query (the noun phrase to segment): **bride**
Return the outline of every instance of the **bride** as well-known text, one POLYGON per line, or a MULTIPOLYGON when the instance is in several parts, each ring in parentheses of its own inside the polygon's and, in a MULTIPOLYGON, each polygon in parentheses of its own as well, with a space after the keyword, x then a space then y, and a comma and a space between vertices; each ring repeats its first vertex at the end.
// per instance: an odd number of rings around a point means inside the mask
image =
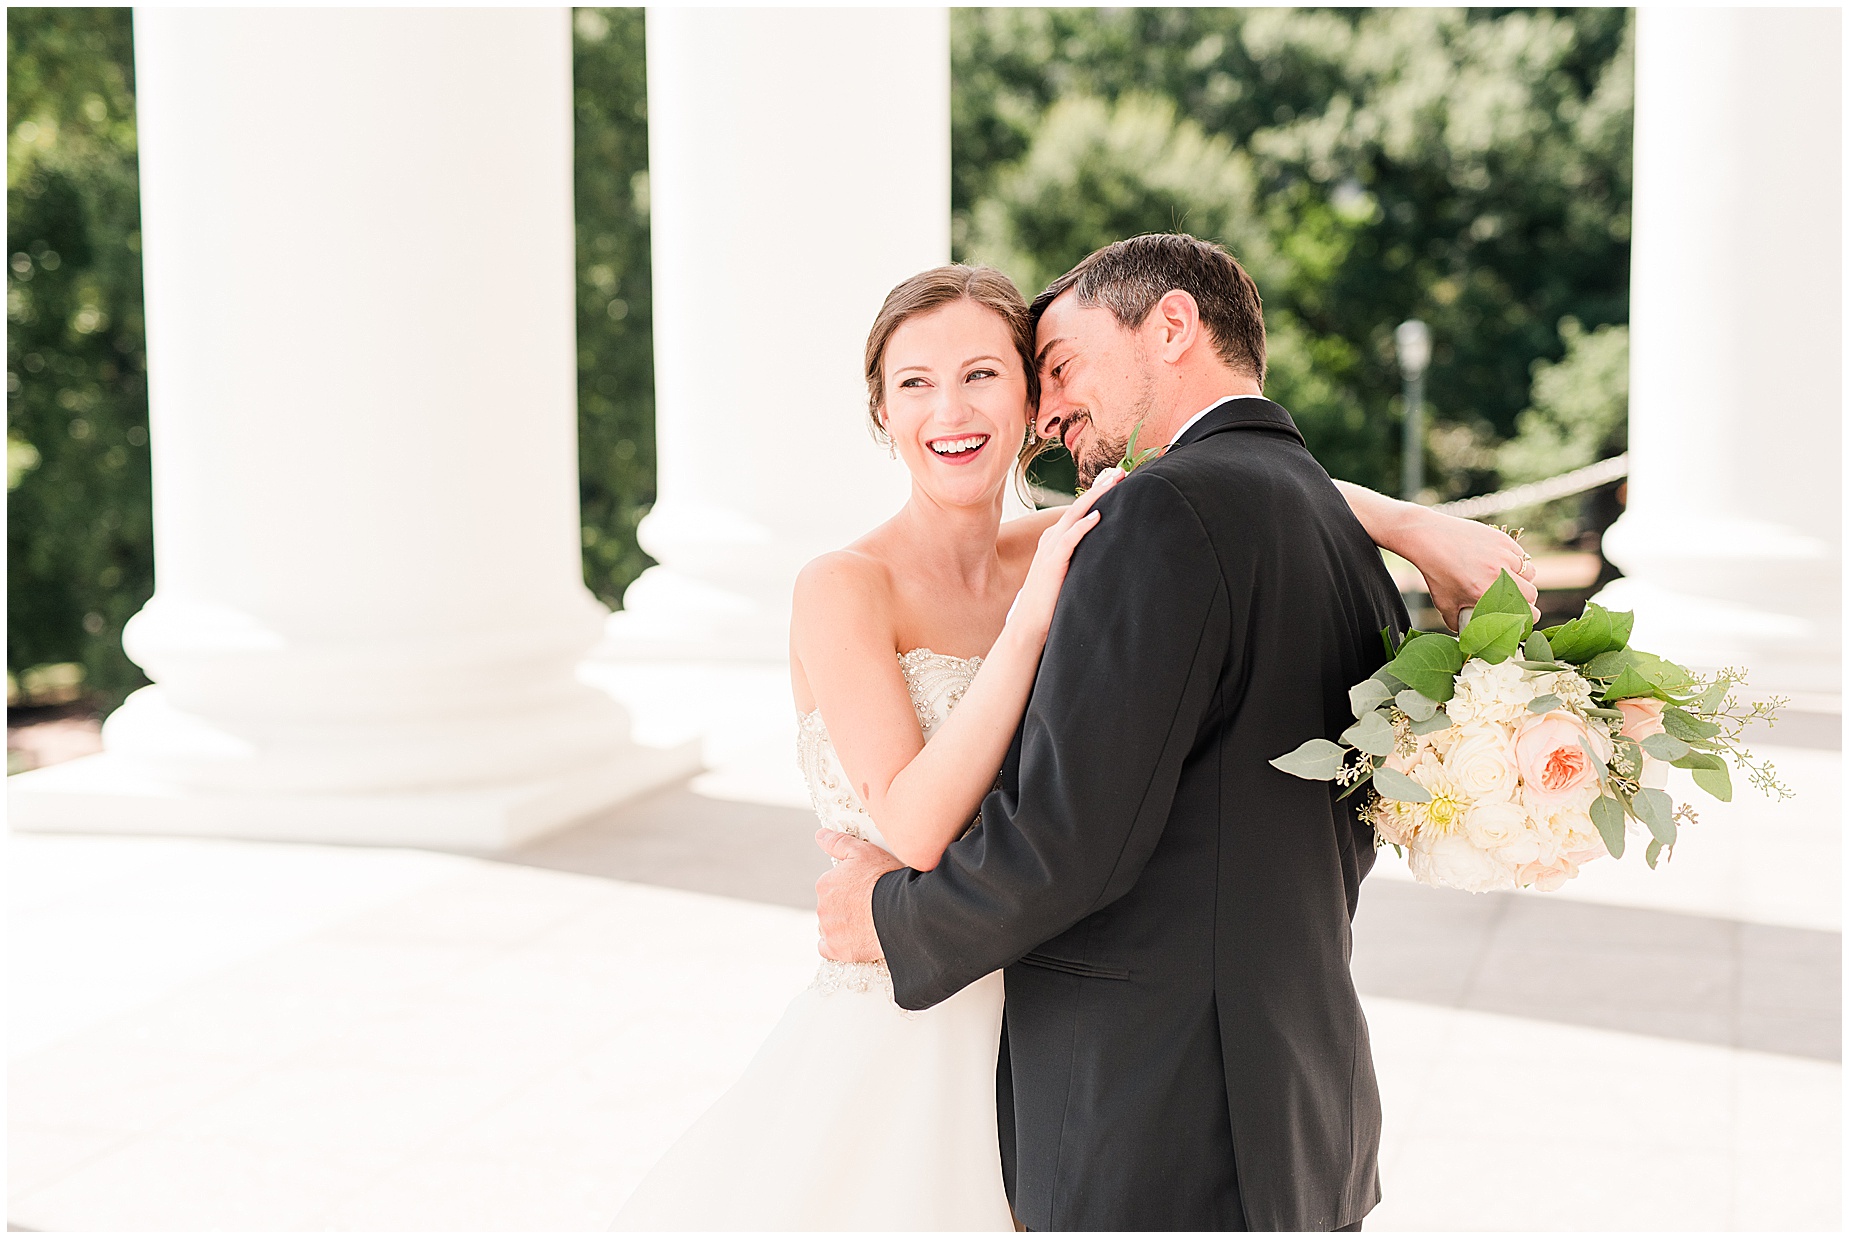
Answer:
MULTIPOLYGON (((1091 506, 1123 474, 1109 469, 1072 505, 1002 522, 1004 490, 1041 445, 1032 432, 1038 389, 1028 308, 1013 284, 994 269, 953 265, 922 272, 889 293, 866 343, 866 374, 873 427, 911 471, 912 497, 899 513, 850 546, 811 562, 796 581, 791 638, 792 685, 799 718, 799 760, 822 826, 876 841, 908 866, 928 871, 968 826, 993 785, 1025 708, 1072 550, 1101 517, 1091 506)), ((884 965, 823 962, 811 987, 796 997, 740 1080, 668 1151, 618 1215, 615 1230, 1013 1230, 998 1144, 995 1076, 1003 1000, 1002 974, 994 973, 925 1012, 896 1007, 884 965)), ((1448 619, 1521 554, 1505 534, 1337 482, 1372 539, 1416 563, 1448 619)))

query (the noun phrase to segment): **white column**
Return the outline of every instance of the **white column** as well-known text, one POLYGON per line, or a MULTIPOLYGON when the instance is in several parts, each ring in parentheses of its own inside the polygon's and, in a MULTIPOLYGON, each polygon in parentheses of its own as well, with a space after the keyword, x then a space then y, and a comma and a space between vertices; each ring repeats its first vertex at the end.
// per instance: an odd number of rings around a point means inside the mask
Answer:
POLYGON ((633 746, 624 710, 573 672, 607 616, 582 584, 577 507, 569 26, 567 9, 142 9, 135 14, 158 592, 125 632, 125 649, 154 679, 105 723, 105 755, 13 783, 14 821, 30 828, 147 830, 484 849, 506 846, 691 769, 693 757, 633 746))
POLYGON ((1605 537, 1606 554, 1628 574, 1601 595, 1601 603, 1636 611, 1638 645, 1706 667, 1747 664, 1756 688, 1797 694, 1797 704, 1828 708, 1841 702, 1841 19, 1839 10, 1643 9, 1638 14, 1631 332, 1632 360, 1629 509, 1605 537))
POLYGON ((649 9, 647 28, 659 498, 640 528, 641 544, 659 563, 630 587, 603 652, 614 659, 657 657, 781 662, 786 653, 790 585, 804 561, 851 541, 896 511, 908 495, 907 475, 868 434, 862 354, 867 331, 888 289, 914 273, 950 261, 948 11, 941 9, 649 9))

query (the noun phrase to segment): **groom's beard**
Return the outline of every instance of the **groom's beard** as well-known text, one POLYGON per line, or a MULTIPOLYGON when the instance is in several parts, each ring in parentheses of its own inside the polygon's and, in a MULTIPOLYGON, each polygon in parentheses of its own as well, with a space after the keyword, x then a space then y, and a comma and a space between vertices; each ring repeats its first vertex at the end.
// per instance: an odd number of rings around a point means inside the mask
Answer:
POLYGON ((1128 442, 1128 434, 1114 438, 1103 433, 1094 421, 1091 428, 1093 432, 1088 441, 1082 448, 1076 461, 1078 482, 1081 490, 1089 489, 1102 471, 1120 463, 1126 453, 1128 442))
MULTIPOLYGON (((1085 413, 1092 432, 1075 461, 1080 489, 1088 489, 1103 470, 1120 465, 1127 453, 1130 437, 1149 415, 1155 401, 1156 392, 1154 375, 1146 371, 1131 414, 1117 423, 1120 428, 1115 435, 1106 432, 1095 417, 1085 413)), ((1154 446, 1146 429, 1138 437, 1138 451, 1154 446)))

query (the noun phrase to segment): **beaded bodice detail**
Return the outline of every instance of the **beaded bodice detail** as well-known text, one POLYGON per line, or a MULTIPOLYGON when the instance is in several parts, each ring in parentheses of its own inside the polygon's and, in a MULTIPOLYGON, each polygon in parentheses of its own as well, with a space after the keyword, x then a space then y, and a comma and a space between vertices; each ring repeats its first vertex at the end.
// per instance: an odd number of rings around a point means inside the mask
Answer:
MULTIPOLYGON (((882 845, 884 841, 841 765, 819 710, 799 716, 798 760, 816 813, 823 826, 882 845)), ((964 658, 942 654, 921 647, 897 656, 924 739, 927 743, 963 696, 981 666, 982 658, 964 658)), ((827 993, 843 990, 891 992, 891 982, 884 963, 842 963, 824 959, 810 988, 827 993)))
MULTIPOLYGON (((841 766, 818 709, 799 718, 798 759, 816 813, 824 826, 880 844, 884 843, 859 796, 841 766)), ((958 658, 918 647, 897 657, 926 743, 966 692, 981 665, 981 658, 958 658)))

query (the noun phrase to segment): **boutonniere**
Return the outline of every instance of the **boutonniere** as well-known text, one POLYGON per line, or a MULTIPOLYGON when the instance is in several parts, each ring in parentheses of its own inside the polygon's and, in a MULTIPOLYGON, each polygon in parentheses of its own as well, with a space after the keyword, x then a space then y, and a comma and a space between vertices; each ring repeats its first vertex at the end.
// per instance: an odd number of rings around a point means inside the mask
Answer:
POLYGON ((1137 443, 1143 423, 1140 419, 1134 428, 1128 442, 1123 458, 1117 466, 1127 474, 1150 459, 1160 454, 1160 448, 1148 448, 1138 452, 1137 443))

